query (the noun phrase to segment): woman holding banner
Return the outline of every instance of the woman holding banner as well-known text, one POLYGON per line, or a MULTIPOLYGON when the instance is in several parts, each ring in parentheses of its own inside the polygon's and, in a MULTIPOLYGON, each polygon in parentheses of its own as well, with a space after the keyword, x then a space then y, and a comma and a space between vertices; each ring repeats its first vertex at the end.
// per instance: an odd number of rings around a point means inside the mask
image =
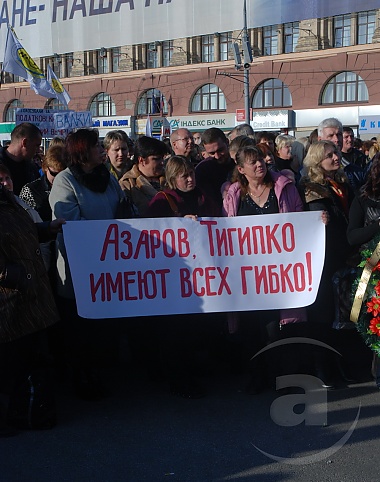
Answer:
MULTIPOLYGON (((335 317, 335 307, 333 283, 332 279, 335 273, 346 266, 346 262, 352 250, 349 245, 346 234, 348 223, 348 214, 353 195, 347 178, 340 165, 341 154, 337 146, 331 141, 321 140, 311 145, 304 160, 304 168, 306 175, 300 180, 300 189, 304 198, 306 209, 316 211, 326 211, 328 215, 328 222, 326 226, 326 246, 324 267, 316 300, 308 309, 308 322, 309 336, 330 345, 337 346, 337 330, 332 330, 335 317)), ((331 351, 319 349, 315 354, 314 360, 317 376, 323 380, 327 388, 332 388, 338 373, 338 365, 331 358, 331 351)))
MULTIPOLYGON (((112 176, 103 162, 103 149, 99 143, 97 130, 80 129, 69 134, 65 144, 67 168, 56 175, 49 198, 54 218, 63 218, 69 221, 100 220, 129 217, 128 209, 124 210, 125 198, 116 178, 112 176)), ((87 320, 78 316, 70 271, 62 233, 57 238, 58 255, 57 260, 57 289, 58 299, 66 332, 66 342, 71 358, 71 363, 74 387, 79 398, 91 400, 101 398, 104 392, 98 373, 115 350, 117 322, 110 320, 87 320)))
POLYGON ((207 194, 200 190, 196 185, 194 166, 186 157, 179 155, 173 155, 167 162, 165 173, 168 189, 157 193, 150 203, 145 217, 171 217, 175 216, 196 218, 198 216, 219 216, 220 212, 219 208, 207 194))
MULTIPOLYGON (((216 327, 221 317, 210 314, 184 315, 167 316, 159 321, 155 318, 150 328, 152 334, 157 329, 155 341, 159 340, 160 350, 172 393, 187 398, 201 398, 204 394, 203 388, 194 375, 194 359, 197 351, 207 348, 217 332, 216 327)), ((167 162, 165 173, 168 188, 156 194, 150 203, 145 217, 185 217, 196 221, 199 216, 220 216, 220 209, 213 200, 196 186, 194 167, 190 160, 181 155, 174 155, 167 162)))
MULTIPOLYGON (((223 215, 228 216, 265 215, 278 213, 299 212, 303 210, 303 204, 295 186, 289 179, 278 172, 268 170, 262 151, 256 147, 246 146, 238 150, 235 159, 237 166, 237 182, 230 185, 223 202, 223 215)), ((295 310, 242 312, 239 315, 239 330, 244 344, 246 358, 250 360, 257 352, 267 344, 274 341, 280 337, 279 325, 307 320, 304 308, 295 310)), ((263 388, 266 376, 265 372, 269 367, 270 373, 274 370, 273 364, 264 363, 263 355, 254 358, 250 365, 252 379, 248 388, 251 393, 259 393, 263 388)), ((271 378, 271 373, 267 374, 271 378)))

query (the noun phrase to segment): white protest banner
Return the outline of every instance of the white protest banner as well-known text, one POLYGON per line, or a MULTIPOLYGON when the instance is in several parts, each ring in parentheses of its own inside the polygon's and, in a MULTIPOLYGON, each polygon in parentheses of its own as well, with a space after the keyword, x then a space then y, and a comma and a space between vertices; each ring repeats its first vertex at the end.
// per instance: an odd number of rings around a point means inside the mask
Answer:
POLYGON ((61 113, 58 115, 62 115, 62 111, 60 111, 53 109, 38 109, 20 108, 16 110, 16 125, 20 124, 24 122, 29 122, 37 126, 41 131, 43 137, 48 138, 52 138, 56 136, 65 136, 70 132, 66 129, 61 128, 57 129, 55 128, 54 117, 55 113, 61 113))
POLYGON ((325 227, 321 219, 321 212, 307 212, 230 218, 204 218, 198 221, 182 218, 174 218, 68 222, 63 226, 65 243, 76 296, 79 316, 89 318, 101 318, 207 312, 219 312, 289 308, 311 305, 316 297, 324 260, 325 244, 325 227))
POLYGON ((79 128, 92 127, 93 123, 91 111, 81 111, 77 112, 73 111, 62 111, 54 114, 54 125, 57 130, 64 129, 69 132, 75 128, 79 128))

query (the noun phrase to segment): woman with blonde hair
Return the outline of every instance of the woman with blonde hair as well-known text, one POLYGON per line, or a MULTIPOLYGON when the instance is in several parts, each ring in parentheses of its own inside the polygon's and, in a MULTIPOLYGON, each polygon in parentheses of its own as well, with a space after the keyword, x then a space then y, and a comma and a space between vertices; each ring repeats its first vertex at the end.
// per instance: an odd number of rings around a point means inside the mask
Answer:
POLYGON ((180 155, 175 155, 170 157, 166 165, 165 173, 167 188, 163 191, 157 193, 150 203, 145 217, 170 217, 177 216, 182 217, 213 216, 220 216, 220 211, 218 207, 207 194, 200 190, 196 185, 194 166, 189 159, 180 155))
POLYGON ((106 135, 103 141, 103 145, 107 156, 106 164, 111 174, 119 181, 124 174, 132 167, 132 162, 129 156, 129 149, 127 141, 128 137, 123 131, 109 131, 106 135))
MULTIPOLYGON (((152 344, 151 351, 159 347, 164 367, 167 374, 171 392, 185 398, 199 398, 204 396, 204 388, 194 376, 194 362, 197 350, 207 349, 207 340, 212 339, 215 335, 214 321, 210 315, 200 314, 187 314, 183 315, 167 316, 153 319, 145 328, 142 336, 152 344)), ((209 196, 196 186, 194 167, 191 160, 181 155, 173 155, 167 162, 165 173, 167 188, 157 193, 150 203, 145 217, 183 217, 197 220, 198 216, 220 216, 219 206, 209 196)), ((153 363, 158 364, 156 359, 153 363)))
MULTIPOLYGON (((343 268, 351 252, 346 235, 349 210, 353 195, 349 182, 340 164, 341 158, 340 150, 332 141, 321 140, 311 145, 304 160, 304 168, 307 174, 300 180, 300 190, 304 198, 306 208, 311 211, 325 211, 327 215, 325 255, 325 260, 320 284, 316 300, 308 309, 308 319, 311 336, 330 345, 334 343, 335 334, 332 329, 335 315, 334 293, 332 280, 334 273, 343 268)), ((333 386, 333 379, 335 374, 331 372, 331 361, 325 353, 319 353, 315 361, 317 375, 324 381, 326 386, 333 386)))

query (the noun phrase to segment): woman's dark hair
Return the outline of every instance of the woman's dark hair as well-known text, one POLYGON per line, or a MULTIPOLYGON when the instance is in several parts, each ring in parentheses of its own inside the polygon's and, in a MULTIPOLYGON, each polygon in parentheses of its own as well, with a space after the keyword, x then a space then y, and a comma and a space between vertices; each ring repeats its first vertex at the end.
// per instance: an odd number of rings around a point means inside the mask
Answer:
POLYGON ((11 177, 11 173, 9 169, 4 164, 0 163, 0 171, 1 173, 6 174, 10 177, 11 177))
POLYGON ((80 129, 76 131, 69 133, 66 139, 65 147, 66 153, 66 157, 67 165, 69 166, 81 164, 87 164, 89 160, 90 150, 98 144, 99 138, 98 131, 93 129, 80 129))
POLYGON ((361 195, 366 198, 372 198, 378 200, 380 199, 380 151, 372 158, 372 165, 368 175, 367 180, 362 189, 361 195))
POLYGON ((139 161, 139 157, 145 159, 150 156, 154 155, 155 156, 164 156, 168 153, 168 149, 164 142, 154 138, 146 136, 142 136, 138 138, 135 144, 134 160, 137 165, 139 161))
MULTIPOLYGON (((252 146, 247 146, 240 148, 236 154, 235 161, 237 166, 242 167, 246 161, 256 161, 264 158, 261 150, 256 147, 252 146)), ((241 197, 245 196, 248 190, 248 181, 245 175, 237 172, 237 180, 241 187, 241 197)), ((268 187, 272 187, 273 183, 272 178, 268 169, 263 180, 263 181, 268 187)))

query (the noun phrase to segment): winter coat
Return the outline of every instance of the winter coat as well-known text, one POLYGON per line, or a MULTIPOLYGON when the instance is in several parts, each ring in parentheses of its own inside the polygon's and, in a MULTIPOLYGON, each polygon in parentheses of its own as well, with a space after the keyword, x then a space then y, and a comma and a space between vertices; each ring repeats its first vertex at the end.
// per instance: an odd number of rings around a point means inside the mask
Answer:
MULTIPOLYGON (((86 187, 76 179, 68 167, 56 176, 49 198, 50 205, 53 212, 53 218, 63 218, 68 221, 93 220, 106 220, 116 218, 119 206, 123 200, 124 196, 116 179, 110 174, 108 185, 105 192, 95 192, 86 187)), ((70 272, 63 237, 62 233, 57 236, 57 268, 58 272, 57 287, 57 293, 63 297, 74 299, 74 294, 70 272)))
POLYGON ((380 227, 379 223, 380 217, 380 200, 377 200, 357 195, 351 205, 349 215, 349 222, 347 232, 348 243, 354 246, 359 246, 367 243, 380 233, 380 227))
POLYGON ((234 161, 231 159, 226 163, 221 163, 212 156, 201 161, 195 168, 196 184, 202 191, 208 194, 221 209, 222 205, 222 198, 221 189, 225 182, 230 180, 234 169, 236 165, 234 161))
MULTIPOLYGON (((149 203, 158 192, 144 175, 139 170, 137 165, 135 164, 132 169, 125 173, 120 180, 119 183, 125 195, 129 198, 131 202, 137 210, 139 216, 145 217, 149 203)), ((159 182, 162 190, 165 185, 165 177, 161 176, 159 182)))
POLYGON ((39 234, 41 241, 47 241, 49 237, 46 223, 34 224, 27 212, 17 203, 0 192, 0 343, 8 342, 48 327, 58 321, 58 315, 46 270, 41 255, 39 243, 39 234))
POLYGON ((51 186, 48 182, 46 175, 44 174, 42 177, 32 182, 25 185, 21 190, 19 197, 25 202, 32 208, 36 210, 40 215, 43 221, 51 221, 52 217, 52 214, 48 199, 50 194, 51 186))
POLYGON ((40 177, 39 169, 32 160, 24 160, 17 162, 12 160, 7 154, 7 149, 0 146, 0 163, 5 165, 9 169, 13 183, 13 192, 17 195, 19 195, 21 190, 24 185, 37 179, 40 177))
MULTIPOLYGON (((325 260, 318 292, 316 300, 309 308, 308 316, 310 321, 325 323, 331 327, 335 318, 335 306, 333 284, 332 278, 336 272, 346 267, 346 261, 353 251, 348 242, 346 233, 348 224, 348 219, 347 214, 342 206, 341 199, 328 184, 327 185, 312 182, 306 177, 301 180, 300 185, 300 189, 303 193, 307 209, 311 211, 327 211, 329 218, 326 228, 325 260)), ((352 198, 352 192, 348 183, 344 183, 341 187, 346 189, 348 193, 347 198, 350 205, 352 198)))

